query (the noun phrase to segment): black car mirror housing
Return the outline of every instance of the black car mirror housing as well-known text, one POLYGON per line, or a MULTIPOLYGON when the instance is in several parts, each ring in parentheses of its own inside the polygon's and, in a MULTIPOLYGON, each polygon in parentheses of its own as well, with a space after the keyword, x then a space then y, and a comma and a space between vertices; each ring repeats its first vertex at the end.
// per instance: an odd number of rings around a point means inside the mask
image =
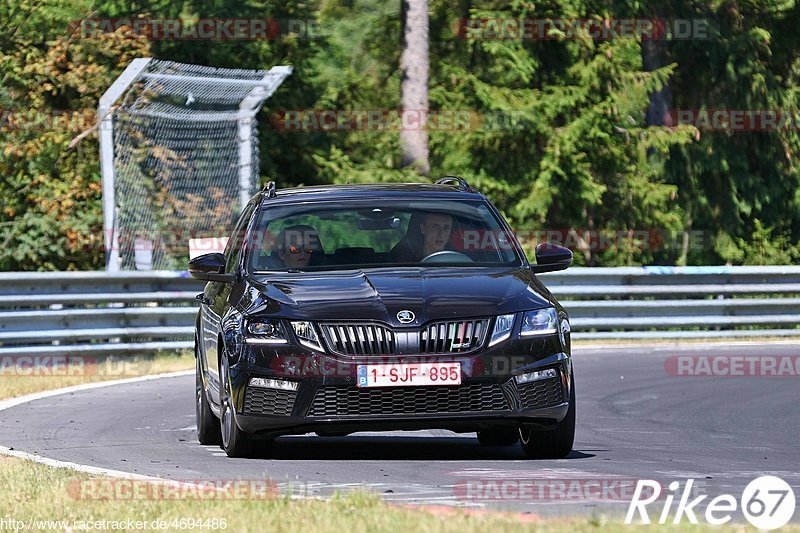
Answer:
POLYGON ((209 253, 195 257, 189 261, 189 274, 196 279, 208 281, 231 282, 235 280, 235 275, 232 273, 225 273, 226 259, 222 253, 209 253))
POLYGON ((535 273, 540 273, 564 270, 571 265, 573 258, 572 252, 567 248, 555 244, 540 243, 535 250, 536 264, 531 266, 531 270, 535 273))

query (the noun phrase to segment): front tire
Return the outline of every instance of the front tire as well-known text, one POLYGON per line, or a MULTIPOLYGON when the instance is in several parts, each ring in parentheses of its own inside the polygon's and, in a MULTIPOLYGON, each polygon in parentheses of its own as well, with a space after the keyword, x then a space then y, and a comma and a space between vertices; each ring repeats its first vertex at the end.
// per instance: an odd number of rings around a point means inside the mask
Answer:
POLYGON ((573 449, 576 417, 574 374, 571 373, 571 381, 569 405, 566 416, 555 428, 546 430, 534 430, 529 427, 521 426, 519 433, 523 450, 528 458, 535 459, 559 459, 567 457, 573 449))
POLYGON ((202 372, 202 362, 197 343, 195 341, 196 373, 196 403, 196 423, 198 440, 201 445, 218 445, 221 441, 220 424, 218 420, 211 410, 205 390, 202 372))
POLYGON ((232 458, 243 457, 248 457, 254 452, 254 447, 252 439, 237 426, 232 398, 232 387, 230 383, 228 357, 224 350, 221 356, 221 369, 220 373, 221 385, 220 393, 221 401, 221 405, 220 428, 222 440, 221 445, 227 456, 232 458))

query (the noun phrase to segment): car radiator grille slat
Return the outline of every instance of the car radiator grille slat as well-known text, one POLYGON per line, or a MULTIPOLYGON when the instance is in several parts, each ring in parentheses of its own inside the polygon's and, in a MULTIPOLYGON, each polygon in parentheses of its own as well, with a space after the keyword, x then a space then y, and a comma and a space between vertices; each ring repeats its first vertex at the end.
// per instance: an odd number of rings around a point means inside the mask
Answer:
POLYGON ((245 397, 244 414, 291 416, 297 393, 293 391, 255 387, 247 387, 245 397))
MULTIPOLYGON (((411 347, 403 353, 407 355, 422 354, 426 355, 464 353, 481 348, 485 343, 490 323, 490 318, 448 321, 432 323, 419 330, 402 330, 411 335, 411 347)), ((390 327, 380 324, 322 323, 319 325, 329 352, 341 355, 399 355, 395 333, 390 327)))
POLYGON ((421 354, 458 353, 474 350, 483 346, 488 329, 489 319, 478 319, 476 320, 468 320, 441 322, 429 325, 420 332, 420 340, 419 345, 421 354))
POLYGON ((563 395, 561 379, 558 377, 517 385, 521 406, 524 408, 539 408, 553 406, 563 403, 563 395))
POLYGON ((317 391, 308 413, 311 417, 336 416, 391 415, 411 415, 468 412, 497 412, 506 411, 510 408, 499 384, 493 383, 477 383, 459 386, 407 387, 382 388, 334 387, 322 387, 317 391))
POLYGON ((320 328, 327 345, 332 352, 343 355, 393 355, 397 353, 396 345, 393 334, 390 328, 376 324, 364 324, 360 325, 350 324, 341 324, 321 323, 320 328))

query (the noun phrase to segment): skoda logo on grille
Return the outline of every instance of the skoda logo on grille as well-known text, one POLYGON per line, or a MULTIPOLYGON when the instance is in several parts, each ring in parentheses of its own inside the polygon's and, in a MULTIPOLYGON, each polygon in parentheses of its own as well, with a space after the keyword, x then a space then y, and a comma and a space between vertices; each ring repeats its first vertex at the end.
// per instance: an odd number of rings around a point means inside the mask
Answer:
POLYGON ((412 311, 408 310, 401 310, 396 315, 399 322, 403 324, 407 324, 413 322, 415 319, 415 315, 412 311))

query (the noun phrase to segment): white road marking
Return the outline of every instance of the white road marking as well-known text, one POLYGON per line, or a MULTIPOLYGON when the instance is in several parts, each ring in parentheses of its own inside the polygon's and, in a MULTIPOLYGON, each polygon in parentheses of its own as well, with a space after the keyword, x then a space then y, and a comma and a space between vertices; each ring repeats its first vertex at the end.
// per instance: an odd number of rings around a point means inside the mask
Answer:
POLYGON ((527 470, 505 469, 473 468, 468 468, 447 473, 447 475, 457 477, 487 480, 494 479, 502 480, 509 479, 517 480, 522 479, 551 480, 582 479, 595 479, 599 477, 611 479, 612 478, 625 478, 621 475, 602 474, 595 472, 572 469, 554 469, 546 468, 527 470))
MULTIPOLYGON (((48 391, 43 391, 15 398, 0 401, 0 411, 4 411, 16 406, 42 399, 83 391, 125 384, 150 381, 158 379, 193 375, 195 370, 183 371, 109 381, 97 382, 72 386, 48 391)), ((96 475, 103 475, 116 478, 157 481, 166 481, 161 478, 96 467, 52 459, 38 455, 16 450, 0 445, 0 455, 11 456, 28 460, 56 468, 65 468, 80 472, 96 475)))
POLYGON ((16 406, 38 400, 61 395, 124 384, 151 381, 157 379, 186 376, 194 374, 194 370, 183 371, 130 378, 108 381, 96 382, 78 385, 52 390, 38 392, 23 396, 0 401, 0 412, 16 406))

